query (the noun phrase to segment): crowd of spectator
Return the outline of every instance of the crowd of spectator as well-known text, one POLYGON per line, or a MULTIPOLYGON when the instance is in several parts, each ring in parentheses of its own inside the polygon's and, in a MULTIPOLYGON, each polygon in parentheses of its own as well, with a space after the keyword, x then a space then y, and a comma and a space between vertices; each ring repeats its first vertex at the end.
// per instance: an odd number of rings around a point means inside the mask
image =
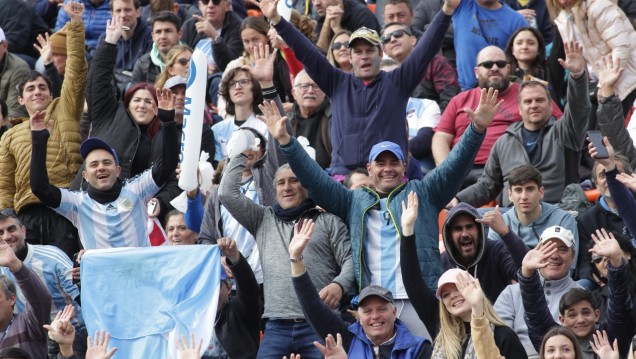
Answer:
MULTIPOLYGON (((81 306, 95 300, 82 292, 82 257, 104 249, 164 246, 209 246, 221 254, 215 312, 209 338, 181 337, 174 347, 180 358, 224 359, 229 358, 434 358, 523 358, 626 359, 635 357, 636 313, 636 174, 636 123, 636 7, 628 0, 310 0, 0 0, 0 233, 0 358, 118 358, 117 349, 108 343, 119 335, 107 326, 91 334, 81 306), (200 167, 196 179, 181 171, 179 155, 191 137, 184 132, 190 120, 201 126, 201 162, 213 168, 213 175, 200 167), (192 61, 205 58, 205 88, 193 87, 192 61), (204 101, 202 118, 193 119, 191 108, 195 92, 204 101), (199 183, 182 193, 180 176, 199 183)), ((144 346, 136 346, 136 357, 146 357, 144 346)))

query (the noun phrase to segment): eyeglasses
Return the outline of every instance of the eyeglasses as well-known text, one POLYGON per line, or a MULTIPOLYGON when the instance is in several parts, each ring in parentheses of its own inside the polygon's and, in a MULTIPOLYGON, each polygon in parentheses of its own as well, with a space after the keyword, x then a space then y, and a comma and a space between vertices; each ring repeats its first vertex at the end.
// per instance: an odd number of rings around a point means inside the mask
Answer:
POLYGON ((384 35, 380 38, 381 43, 385 44, 391 41, 391 37, 398 39, 405 35, 406 34, 410 36, 411 36, 411 33, 403 29, 400 29, 384 35))
POLYGON ((331 49, 336 50, 340 50, 343 46, 345 49, 349 49, 350 47, 348 42, 335 42, 331 44, 331 49))
POLYGON ((12 208, 5 208, 1 210, 0 211, 0 219, 4 219, 8 217, 16 217, 16 213, 14 209, 12 208))
POLYGON ((294 86, 297 88, 298 88, 303 91, 307 91, 311 88, 313 88, 313 90, 317 92, 322 90, 315 84, 309 83, 301 83, 294 86))
MULTIPOLYGON (((200 0, 201 3, 205 6, 207 6, 210 2, 210 0, 200 0)), ((220 4, 222 0, 212 0, 212 2, 214 5, 218 5, 220 4)))
POLYGON ((179 65, 183 66, 187 66, 190 60, 191 59, 185 58, 180 58, 175 61, 175 63, 181 64, 179 65))
POLYGON ((237 84, 242 88, 247 86, 251 84, 252 83, 251 79, 250 79, 242 78, 244 79, 234 80, 230 81, 228 85, 229 88, 233 88, 236 87, 237 84))
POLYGON ((507 64, 508 66, 508 62, 504 60, 501 60, 497 61, 484 61, 478 64, 477 66, 486 68, 487 69, 491 69, 495 64, 500 69, 504 68, 507 64))

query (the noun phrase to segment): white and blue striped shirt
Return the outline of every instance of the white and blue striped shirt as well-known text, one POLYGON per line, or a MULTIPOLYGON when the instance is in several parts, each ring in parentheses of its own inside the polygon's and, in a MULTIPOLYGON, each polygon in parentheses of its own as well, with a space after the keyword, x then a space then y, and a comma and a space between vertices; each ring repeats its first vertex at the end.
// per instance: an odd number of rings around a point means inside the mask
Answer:
POLYGON ((153 181, 151 168, 137 176, 124 182, 121 192, 116 201, 102 204, 94 200, 84 191, 70 191, 66 189, 61 189, 62 196, 60 206, 54 209, 74 224, 78 229, 81 242, 85 249, 99 249, 121 247, 150 247, 149 232, 147 225, 148 216, 147 211, 147 204, 161 188, 153 181))
MULTIPOLYGON (((76 313, 75 318, 71 321, 76 330, 83 329, 85 325, 83 320, 80 306, 75 300, 80 294, 78 287, 72 283, 72 262, 65 253, 55 246, 45 245, 34 245, 26 244, 27 248, 27 254, 23 264, 32 270, 46 286, 52 298, 51 317, 51 321, 55 319, 57 312, 63 310, 66 305, 71 304, 75 306, 76 313)), ((17 296, 14 311, 19 314, 24 311, 26 306, 26 299, 16 282, 16 288, 17 296)), ((8 277, 15 283, 15 278, 7 267, 0 267, 0 272, 8 277)))
POLYGON ((403 283, 400 264, 400 238, 397 230, 387 208, 387 198, 380 199, 380 209, 375 208, 368 211, 365 217, 366 226, 363 255, 370 273, 370 280, 368 285, 379 285, 391 291, 395 299, 407 299, 408 297, 403 283))

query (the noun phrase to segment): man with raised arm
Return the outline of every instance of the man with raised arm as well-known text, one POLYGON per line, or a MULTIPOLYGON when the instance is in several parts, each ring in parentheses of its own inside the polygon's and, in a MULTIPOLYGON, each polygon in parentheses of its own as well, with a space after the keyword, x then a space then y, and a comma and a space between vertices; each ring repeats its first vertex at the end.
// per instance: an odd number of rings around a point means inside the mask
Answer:
POLYGON ((372 145, 382 141, 390 141, 396 143, 404 154, 408 153, 408 137, 404 121, 404 115, 409 97, 419 83, 426 68, 439 49, 454 10, 459 4, 461 0, 446 0, 441 12, 437 14, 431 25, 411 54, 398 69, 390 72, 379 71, 382 54, 380 39, 376 31, 363 27, 353 33, 349 42, 352 62, 354 70, 353 74, 347 73, 333 67, 319 50, 303 35, 279 15, 276 8, 278 0, 263 0, 257 3, 272 25, 303 64, 307 73, 330 99, 332 106, 332 124, 331 128, 332 158, 331 163, 332 173, 336 175, 345 175, 353 169, 366 166, 367 158, 372 145))
POLYGON ((497 91, 484 89, 479 107, 475 111, 466 109, 473 121, 458 144, 443 164, 432 171, 423 179, 402 183, 406 165, 404 153, 397 144, 387 141, 375 144, 369 153, 367 166, 374 189, 365 187, 353 191, 347 189, 331 178, 308 156, 296 139, 290 136, 285 127, 285 118, 281 119, 276 108, 269 104, 261 106, 270 133, 280 144, 283 152, 296 176, 309 192, 309 196, 320 206, 342 218, 349 225, 354 269, 359 290, 372 284, 379 285, 391 291, 402 309, 399 316, 415 335, 426 337, 433 329, 427 329, 417 317, 404 288, 400 266, 399 246, 400 226, 400 203, 410 191, 415 191, 420 199, 420 215, 422 220, 418 221, 415 232, 420 264, 427 283, 432 290, 436 290, 438 278, 441 274, 442 268, 438 247, 438 235, 437 214, 459 189, 481 144, 488 126, 502 103, 496 104, 497 91))

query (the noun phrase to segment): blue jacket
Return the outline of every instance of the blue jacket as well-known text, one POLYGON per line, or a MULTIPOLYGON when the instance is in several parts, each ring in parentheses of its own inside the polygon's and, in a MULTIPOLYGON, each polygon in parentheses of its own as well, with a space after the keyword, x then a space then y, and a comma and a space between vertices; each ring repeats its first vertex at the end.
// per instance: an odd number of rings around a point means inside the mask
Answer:
POLYGON ((382 141, 391 141, 399 145, 404 153, 408 153, 408 133, 405 124, 408 99, 421 80, 429 63, 439 50, 444 39, 444 35, 450 24, 450 17, 439 12, 422 38, 403 64, 392 72, 381 71, 370 83, 366 84, 352 74, 344 72, 332 66, 316 46, 287 21, 281 20, 275 27, 278 33, 295 53, 309 75, 331 100, 332 110, 331 138, 332 146, 332 159, 331 166, 337 174, 343 174, 357 167, 365 167, 371 146, 382 141))
MULTIPOLYGON (((338 314, 328 308, 320 298, 317 290, 307 272, 299 276, 291 278, 304 315, 318 336, 324 339, 329 333, 335 337, 337 332, 342 335, 342 344, 350 358, 375 359, 373 345, 366 335, 360 323, 356 322, 349 325, 342 320, 338 314)), ((395 319, 395 338, 391 353, 391 359, 413 359, 430 358, 432 347, 430 341, 413 335, 401 320, 395 319)))
MULTIPOLYGON (((94 50, 97 47, 99 38, 105 32, 107 20, 111 19, 110 0, 106 0, 96 8, 90 0, 78 0, 85 5, 85 8, 82 19, 85 27, 85 39, 86 45, 90 50, 94 50)), ((56 32, 60 30, 71 18, 62 9, 58 13, 57 21, 55 27, 56 32)), ((67 4, 68 0, 65 1, 67 4)))
MULTIPOLYGON (((479 134, 471 125, 443 163, 420 180, 414 180, 400 185, 388 195, 387 204, 393 223, 401 235, 401 204, 412 190, 418 194, 419 203, 418 216, 421 219, 416 222, 415 231, 418 258, 425 281, 431 290, 436 291, 437 281, 442 272, 442 268, 438 246, 438 214, 457 192, 471 168, 475 156, 486 134, 479 134)), ((356 279, 360 290, 369 284, 369 273, 363 260, 363 242, 365 231, 365 218, 367 211, 379 203, 380 195, 373 190, 365 187, 353 191, 347 189, 324 172, 317 163, 310 158, 296 139, 292 138, 290 143, 280 147, 294 173, 308 191, 310 196, 318 205, 342 218, 348 225, 350 230, 352 255, 356 279)))

